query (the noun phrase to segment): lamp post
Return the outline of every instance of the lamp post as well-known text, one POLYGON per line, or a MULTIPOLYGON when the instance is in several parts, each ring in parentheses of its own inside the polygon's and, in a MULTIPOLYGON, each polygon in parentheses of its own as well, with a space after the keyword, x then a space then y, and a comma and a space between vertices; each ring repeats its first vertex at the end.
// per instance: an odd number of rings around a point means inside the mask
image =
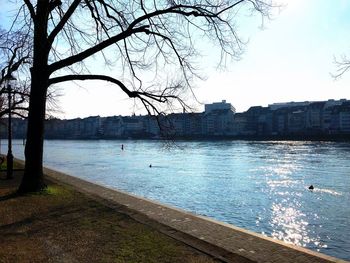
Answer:
POLYGON ((10 74, 9 74, 5 77, 6 79, 7 84, 8 100, 8 144, 7 163, 7 174, 6 179, 12 179, 13 177, 13 163, 12 144, 12 117, 11 112, 12 114, 11 107, 11 82, 17 79, 10 74))

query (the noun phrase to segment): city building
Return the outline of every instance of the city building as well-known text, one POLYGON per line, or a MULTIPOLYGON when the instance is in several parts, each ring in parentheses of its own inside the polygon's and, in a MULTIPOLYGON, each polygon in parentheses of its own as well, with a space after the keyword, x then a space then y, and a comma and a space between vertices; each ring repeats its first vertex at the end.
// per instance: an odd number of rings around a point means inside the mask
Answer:
POLYGON ((205 111, 202 120, 202 131, 204 136, 227 136, 233 134, 233 128, 235 109, 231 104, 226 102, 226 100, 222 100, 222 102, 217 102, 210 104, 205 104, 205 111))
POLYGON ((212 112, 213 111, 221 110, 225 110, 232 111, 234 113, 236 112, 235 108, 229 103, 226 102, 226 100, 222 100, 221 102, 216 102, 209 104, 205 104, 205 114, 208 114, 212 112))

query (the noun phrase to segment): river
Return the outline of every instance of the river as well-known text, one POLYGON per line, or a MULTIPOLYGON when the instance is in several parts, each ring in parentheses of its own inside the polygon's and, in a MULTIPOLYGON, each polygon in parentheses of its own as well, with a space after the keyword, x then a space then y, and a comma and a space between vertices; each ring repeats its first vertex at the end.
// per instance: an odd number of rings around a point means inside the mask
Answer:
MULTIPOLYGON (((141 196, 190 211, 194 213, 207 216, 281 240, 340 258, 350 260, 350 240, 348 236, 350 232, 350 143, 294 141, 270 141, 266 142, 248 141, 180 141, 173 144, 167 144, 161 141, 107 140, 78 141, 48 140, 45 144, 44 162, 46 166, 84 179, 141 196), (316 188, 312 191, 307 188, 311 185, 316 188), (124 150, 120 149, 123 143, 124 150)), ((21 140, 14 140, 14 156, 23 159, 23 145, 21 140)), ((3 141, 2 149, 7 148, 3 141)))

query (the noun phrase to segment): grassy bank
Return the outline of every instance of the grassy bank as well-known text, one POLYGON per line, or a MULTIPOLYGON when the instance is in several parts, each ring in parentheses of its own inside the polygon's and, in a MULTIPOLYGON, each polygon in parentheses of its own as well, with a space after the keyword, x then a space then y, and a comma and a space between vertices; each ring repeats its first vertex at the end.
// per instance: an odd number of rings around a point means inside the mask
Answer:
POLYGON ((13 194, 20 180, 22 171, 16 171, 12 180, 4 180, 6 172, 1 172, 0 189, 0 262, 194 262, 216 262, 212 258, 165 235, 158 232, 150 227, 139 223, 128 216, 104 205, 79 192, 68 186, 48 182, 48 189, 44 192, 18 196, 13 194))

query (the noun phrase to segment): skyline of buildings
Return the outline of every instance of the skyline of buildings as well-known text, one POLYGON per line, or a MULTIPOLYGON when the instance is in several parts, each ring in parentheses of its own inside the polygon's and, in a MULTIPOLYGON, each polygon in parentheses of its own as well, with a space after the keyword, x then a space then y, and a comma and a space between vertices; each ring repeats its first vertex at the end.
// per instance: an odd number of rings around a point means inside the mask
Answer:
MULTIPOLYGON (((125 138, 219 138, 223 137, 240 138, 298 138, 323 137, 328 138, 340 136, 350 137, 350 100, 345 99, 335 100, 330 99, 326 101, 287 102, 270 104, 266 107, 258 106, 252 106, 246 112, 237 113, 235 107, 225 100, 204 105, 204 111, 199 113, 174 113, 158 117, 146 115, 118 116, 111 116, 107 117, 93 116, 86 118, 78 118, 66 120, 56 119, 48 119, 45 124, 45 138, 50 139, 102 139, 125 138)), ((13 119, 13 138, 24 138, 26 131, 26 121, 21 119, 13 119)), ((3 119, 0 131, 1 138, 6 138, 6 119, 3 119)))

